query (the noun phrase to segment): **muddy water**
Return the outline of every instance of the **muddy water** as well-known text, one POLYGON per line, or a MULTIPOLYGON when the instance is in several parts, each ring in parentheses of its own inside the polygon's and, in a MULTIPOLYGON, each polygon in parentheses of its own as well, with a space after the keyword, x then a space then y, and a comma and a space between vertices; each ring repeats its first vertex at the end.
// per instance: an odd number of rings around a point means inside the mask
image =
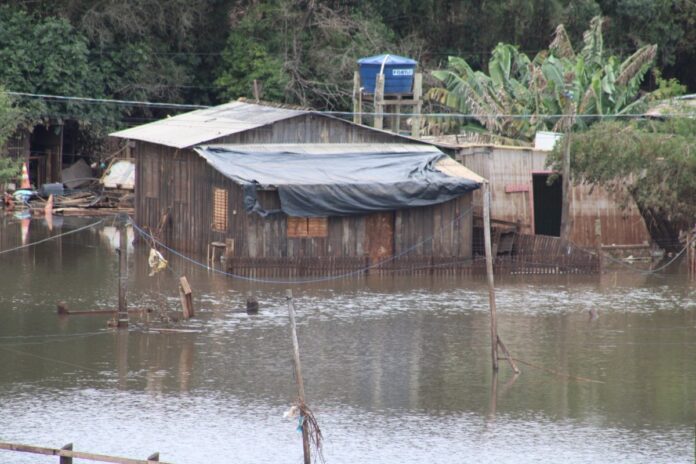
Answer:
MULTIPOLYGON (((192 331, 175 334, 146 333, 146 327, 160 324, 134 316, 128 333, 107 329, 105 316, 57 318, 54 303, 64 299, 71 309, 113 308, 117 301, 117 260, 110 220, 91 229, 0 256, 0 440, 57 447, 73 441, 78 450, 140 458, 159 450, 164 461, 180 463, 301 463, 301 446, 295 423, 281 417, 295 396, 284 290, 291 287, 297 298, 299 333, 307 395, 324 432, 327 463, 389 463, 452 462, 505 463, 562 462, 693 463, 696 413, 696 286, 677 274, 650 276, 627 272, 592 278, 510 278, 498 281, 499 330, 524 371, 515 379, 504 364, 495 382, 489 367, 487 297, 483 280, 387 277, 305 285, 273 285, 243 282, 209 273, 182 259, 171 259, 174 272, 149 278, 144 248, 135 248, 128 273, 130 305, 177 308, 176 276, 186 274, 195 292, 198 318, 178 326, 192 331), (253 289, 261 302, 261 314, 252 317, 242 312, 246 291, 253 289), (590 321, 588 310, 597 309, 599 317, 590 321)), ((50 232, 43 221, 31 221, 29 242, 94 223, 95 219, 67 219, 50 232)), ((0 251, 21 245, 20 221, 0 218, 0 251)), ((2 453, 1 463, 57 462, 54 458, 2 453)))

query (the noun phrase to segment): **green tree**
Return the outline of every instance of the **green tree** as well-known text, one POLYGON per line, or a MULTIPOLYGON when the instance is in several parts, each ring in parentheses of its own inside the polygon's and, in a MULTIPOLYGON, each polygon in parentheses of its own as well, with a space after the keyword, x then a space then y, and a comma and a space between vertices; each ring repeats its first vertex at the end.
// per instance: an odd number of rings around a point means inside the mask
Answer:
MULTIPOLYGON (((12 100, 2 88, 0 88, 0 147, 4 145, 8 139, 16 129, 18 120, 20 119, 21 113, 14 105, 12 100)), ((0 152, 0 186, 16 178, 19 172, 20 163, 0 152)))
MULTIPOLYGON (((638 206, 654 239, 666 249, 679 248, 677 231, 692 227, 696 214, 696 121, 689 117, 679 117, 665 120, 638 120, 629 122, 613 121, 602 122, 594 125, 588 130, 573 135, 571 148, 573 155, 570 166, 575 181, 602 186, 625 204, 633 200, 638 206)), ((562 155, 559 147, 549 159, 552 166, 559 169, 562 155)))
MULTIPOLYGON (((37 94, 84 96, 101 96, 93 70, 89 67, 87 42, 66 20, 57 18, 36 18, 24 11, 5 6, 0 8, 0 60, 3 64, 0 68, 0 83, 9 91, 37 94)), ((31 128, 34 124, 65 119, 87 121, 103 117, 104 113, 98 107, 72 102, 62 102, 28 97, 18 99, 17 104, 23 108, 23 119, 19 125, 31 128)))
POLYGON ((232 28, 223 57, 223 65, 216 83, 222 96, 226 99, 252 95, 252 83, 255 78, 262 82, 265 100, 277 99, 301 105, 332 109, 350 107, 353 73, 357 68, 357 58, 387 52, 418 57, 420 42, 414 38, 403 40, 397 45, 394 35, 368 7, 334 2, 295 2, 291 0, 273 0, 249 5, 234 11, 232 28))

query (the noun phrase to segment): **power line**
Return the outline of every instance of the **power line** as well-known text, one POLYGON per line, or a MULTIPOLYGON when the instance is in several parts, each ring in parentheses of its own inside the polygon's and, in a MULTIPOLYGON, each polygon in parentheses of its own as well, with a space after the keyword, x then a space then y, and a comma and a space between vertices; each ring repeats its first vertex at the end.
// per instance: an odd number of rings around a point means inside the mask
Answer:
MULTIPOLYGON (((209 105, 185 104, 158 102, 97 98, 55 95, 22 92, 6 91, 8 95, 50 100, 69 101, 93 104, 108 104, 176 109, 205 109, 213 107, 209 105)), ((556 119, 570 116, 566 114, 517 114, 495 113, 480 114, 470 113, 399 113, 400 117, 446 118, 467 119, 497 119, 501 118, 516 119, 556 119)), ((309 113, 350 117, 357 115, 364 116, 396 116, 396 113, 380 112, 365 112, 318 110, 305 110, 309 113)), ((643 118, 647 115, 643 113, 628 113, 624 114, 576 114, 571 117, 578 119, 622 119, 643 118)), ((696 111, 681 113, 670 113, 658 114, 663 118, 696 118, 696 111)), ((179 118, 175 121, 169 123, 175 125, 187 122, 186 118, 179 118)))
POLYGON ((68 96, 41 94, 22 92, 6 91, 5 93, 12 96, 19 96, 24 97, 45 99, 50 100, 69 101, 99 104, 108 104, 149 107, 162 108, 195 109, 202 109, 210 107, 205 105, 185 104, 169 103, 142 101, 125 100, 98 98, 68 96))
POLYGON ((102 219, 86 226, 81 227, 61 234, 52 236, 33 242, 13 248, 5 250, 0 251, 0 255, 8 253, 33 246, 46 242, 50 241, 57 238, 62 237, 69 235, 88 229, 95 227, 105 221, 102 219))

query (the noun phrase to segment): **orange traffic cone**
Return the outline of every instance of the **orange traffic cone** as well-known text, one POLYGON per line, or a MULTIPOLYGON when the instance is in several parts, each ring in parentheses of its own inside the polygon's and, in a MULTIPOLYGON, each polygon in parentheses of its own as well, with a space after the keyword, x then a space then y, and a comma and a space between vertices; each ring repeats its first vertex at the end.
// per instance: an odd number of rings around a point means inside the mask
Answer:
POLYGON ((22 189, 30 189, 31 187, 30 181, 28 173, 26 161, 22 166, 20 185, 21 190, 22 189))

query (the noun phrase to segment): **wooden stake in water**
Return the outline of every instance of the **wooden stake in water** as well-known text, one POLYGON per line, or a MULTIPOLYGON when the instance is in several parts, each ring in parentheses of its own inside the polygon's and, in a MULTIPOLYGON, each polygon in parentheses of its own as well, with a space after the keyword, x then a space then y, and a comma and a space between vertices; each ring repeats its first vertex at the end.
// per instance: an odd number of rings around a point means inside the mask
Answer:
POLYGON ((498 368, 498 347, 501 347, 506 356, 504 359, 506 359, 515 373, 519 373, 519 370, 515 364, 511 354, 498 335, 494 279, 493 268, 493 263, 490 222, 490 190, 488 182, 482 184, 483 197, 484 246, 486 261, 486 268, 489 296, 489 302, 491 318, 490 332, 491 338, 491 355, 493 372, 497 372, 498 368))
POLYGON ((483 216, 484 244, 486 263, 486 268, 489 296, 490 316, 491 356, 493 372, 497 372, 498 368, 498 344, 496 307, 493 268, 490 221, 490 192, 488 183, 483 183, 482 187, 483 193, 483 216))
MULTIPOLYGON (((286 292, 286 296, 290 321, 291 334, 293 345, 293 356, 299 399, 301 405, 305 405, 305 396, 299 352, 299 344, 296 329, 295 313, 292 292, 289 288, 286 292)), ((311 462, 308 429, 303 421, 302 428, 303 448, 304 460, 304 464, 311 464, 311 462)))
POLYGON ((129 321, 128 317, 126 293, 127 287, 127 230, 125 225, 120 227, 119 250, 119 279, 118 318, 117 328, 127 328, 129 321))

